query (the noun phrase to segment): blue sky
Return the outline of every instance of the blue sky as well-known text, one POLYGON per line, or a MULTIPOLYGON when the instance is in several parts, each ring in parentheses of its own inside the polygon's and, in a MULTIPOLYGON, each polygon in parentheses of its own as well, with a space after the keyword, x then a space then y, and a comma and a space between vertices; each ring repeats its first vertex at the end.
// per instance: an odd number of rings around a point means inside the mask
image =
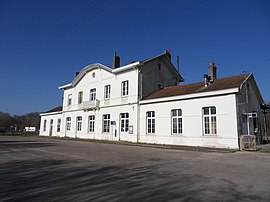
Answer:
POLYGON ((111 66, 113 53, 115 50, 120 55, 122 66, 134 60, 140 60, 154 56, 161 53, 166 49, 170 49, 172 54, 172 61, 176 66, 176 57, 180 56, 180 72, 185 79, 185 83, 201 81, 207 69, 210 60, 214 60, 218 68, 218 77, 236 75, 245 72, 253 72, 265 101, 270 101, 269 81, 270 71, 270 1, 266 0, 175 0, 168 1, 160 0, 143 1, 119 0, 23 0, 0 0, 0 67, 1 71, 0 100, 0 110, 12 114, 22 114, 37 111, 46 111, 61 104, 62 92, 58 87, 73 80, 74 72, 81 70, 86 65, 98 62, 111 66))

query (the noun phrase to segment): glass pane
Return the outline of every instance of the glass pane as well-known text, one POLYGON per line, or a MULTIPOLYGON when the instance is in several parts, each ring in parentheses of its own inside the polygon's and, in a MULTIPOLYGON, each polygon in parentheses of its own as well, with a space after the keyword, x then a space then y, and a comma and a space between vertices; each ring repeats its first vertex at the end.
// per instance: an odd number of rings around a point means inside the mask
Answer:
POLYGON ((178 133, 182 133, 182 118, 178 118, 178 133))
POLYGON ((211 114, 216 114, 216 107, 211 107, 211 114))
POLYGON ((211 117, 211 124, 212 134, 216 134, 217 133, 216 124, 216 117, 211 117))
POLYGON ((208 107, 204 107, 203 109, 203 113, 204 115, 208 115, 209 113, 209 108, 208 107))
POLYGON ((204 117, 205 125, 204 123, 205 130, 205 134, 210 134, 210 128, 209 130, 210 125, 209 124, 209 117, 204 117))

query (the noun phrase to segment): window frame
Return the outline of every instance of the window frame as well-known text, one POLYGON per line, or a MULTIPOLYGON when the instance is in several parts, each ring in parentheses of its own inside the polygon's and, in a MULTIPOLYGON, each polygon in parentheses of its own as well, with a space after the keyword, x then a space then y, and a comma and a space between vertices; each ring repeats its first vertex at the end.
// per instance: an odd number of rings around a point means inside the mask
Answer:
POLYGON ((80 131, 78 132, 82 131, 82 116, 77 116, 76 119, 77 122, 76 127, 76 131, 80 131))
POLYGON ((61 118, 58 118, 57 123, 57 132, 61 132, 61 118))
POLYGON ((129 113, 120 113, 120 132, 128 132, 129 130, 129 113))
POLYGON ((83 100, 83 91, 80 91, 78 94, 78 104, 82 104, 83 100))
POLYGON ((67 106, 71 106, 72 104, 72 94, 68 94, 67 105, 67 106))
POLYGON ((183 134, 183 124, 182 109, 172 109, 171 112, 171 134, 174 135, 179 135, 183 134), (173 121, 176 121, 176 124, 174 124, 175 122, 173 121), (175 129, 174 127, 175 125, 176 127, 175 129), (176 112, 175 114, 173 113, 176 112), (176 132, 175 131, 176 128, 176 132))
POLYGON ((47 122, 46 118, 43 122, 43 132, 45 132, 47 127, 47 122))
POLYGON ((203 135, 206 136, 216 136, 217 134, 217 110, 215 106, 207 106, 202 108, 202 117, 203 131, 203 135), (213 110, 215 111, 212 111, 213 110))
POLYGON ((96 99, 96 88, 92 88, 91 90, 90 88, 90 93, 89 100, 91 101, 95 101, 96 99))
POLYGON ((66 131, 71 131, 71 117, 66 117, 66 131))
POLYGON ((110 131, 110 114, 104 114, 102 117, 102 133, 109 133, 110 131))
POLYGON ((95 129, 95 115, 89 115, 88 118, 88 133, 93 133, 95 129))
POLYGON ((156 115, 155 117, 155 111, 147 111, 146 114, 146 134, 155 134, 156 130, 155 129, 156 122, 155 119, 156 115))
POLYGON ((121 96, 124 97, 129 95, 129 81, 127 80, 123 81, 122 80, 121 87, 121 96))
POLYGON ((110 99, 111 91, 111 85, 105 85, 104 88, 104 99, 106 100, 110 99))

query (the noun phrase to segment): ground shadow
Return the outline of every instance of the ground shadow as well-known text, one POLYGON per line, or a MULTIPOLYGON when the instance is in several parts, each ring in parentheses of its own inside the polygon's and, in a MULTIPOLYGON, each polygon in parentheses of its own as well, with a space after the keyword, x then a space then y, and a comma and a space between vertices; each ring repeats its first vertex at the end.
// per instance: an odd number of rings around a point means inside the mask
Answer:
POLYGON ((69 160, 36 160, 14 161, 0 165, 0 200, 3 201, 257 201, 263 199, 244 191, 235 184, 229 181, 223 180, 215 182, 216 186, 212 188, 212 179, 198 175, 189 175, 179 171, 179 173, 173 173, 160 169, 158 164, 150 166, 138 167, 134 168, 122 166, 98 165, 89 162, 69 160))

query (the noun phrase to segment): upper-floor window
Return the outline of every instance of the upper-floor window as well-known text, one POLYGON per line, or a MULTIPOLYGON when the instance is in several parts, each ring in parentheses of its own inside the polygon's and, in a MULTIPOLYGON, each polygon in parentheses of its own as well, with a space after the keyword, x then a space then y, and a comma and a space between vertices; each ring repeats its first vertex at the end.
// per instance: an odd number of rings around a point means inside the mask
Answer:
POLYGON ((79 116, 77 118, 77 131, 81 131, 82 129, 82 118, 83 117, 79 116))
POLYGON ((104 97, 105 99, 109 99, 110 97, 111 89, 111 85, 106 85, 104 88, 104 97))
POLYGON ((202 109, 203 117, 203 121, 204 135, 216 135, 217 133, 217 124, 216 111, 216 107, 212 107, 214 106, 210 107, 203 107, 202 109))
POLYGON ((69 131, 71 130, 71 117, 67 117, 66 120, 66 130, 69 131))
POLYGON ((146 118, 147 124, 146 122, 147 126, 146 124, 146 130, 148 134, 152 134, 155 133, 155 112, 153 111, 148 111, 146 114, 146 118))
POLYGON ((103 115, 103 126, 102 129, 103 127, 103 132, 110 132, 110 114, 107 114, 103 115))
POLYGON ((81 104, 83 101, 83 91, 82 91, 78 93, 78 104, 81 104))
POLYGON ((127 132, 129 129, 129 113, 121 113, 120 116, 120 124, 121 132, 127 132))
POLYGON ((68 98, 67 104, 68 106, 72 104, 72 94, 70 94, 69 93, 68 98))
POLYGON ((94 132, 95 122, 95 117, 96 116, 93 115, 89 116, 88 121, 88 132, 94 132))
POLYGON ((171 122, 172 134, 182 134, 182 110, 180 109, 173 109, 175 110, 171 110, 171 122))
POLYGON ((94 88, 90 90, 90 101, 96 100, 96 88, 94 88))
POLYGON ((61 119, 59 118, 57 122, 57 132, 60 132, 61 123, 61 119))
POLYGON ((122 96, 127 96, 129 93, 129 84, 128 79, 127 81, 123 81, 122 84, 122 96))
POLYGON ((43 131, 46 131, 47 120, 44 120, 43 127, 43 131))

